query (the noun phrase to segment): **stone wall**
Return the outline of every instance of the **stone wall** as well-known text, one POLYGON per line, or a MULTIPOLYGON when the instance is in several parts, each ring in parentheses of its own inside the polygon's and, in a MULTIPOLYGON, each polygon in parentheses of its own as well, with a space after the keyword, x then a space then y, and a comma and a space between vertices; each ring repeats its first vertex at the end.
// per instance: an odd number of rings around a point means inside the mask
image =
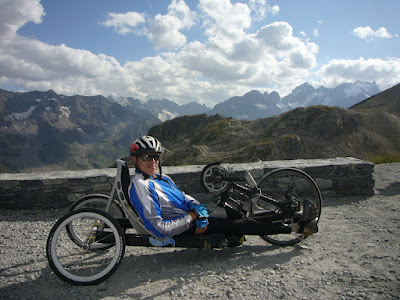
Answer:
MULTIPOLYGON (((0 174, 0 209, 45 209, 66 207, 81 196, 92 193, 98 193, 109 194, 114 181, 116 169, 94 169, 82 171, 59 171, 35 173, 0 174)), ((370 195, 374 194, 373 164, 353 158, 335 158, 333 159, 292 160, 236 164, 228 165, 239 174, 249 170, 257 180, 269 171, 277 168, 290 167, 301 169, 310 175, 317 183, 324 197, 332 197, 370 195)), ((191 166, 169 167, 163 167, 163 173, 170 175, 179 187, 187 193, 196 196, 201 202, 206 202, 210 195, 205 194, 200 185, 200 175, 203 165, 192 165, 191 166)), ((131 168, 131 174, 135 171, 131 168)))

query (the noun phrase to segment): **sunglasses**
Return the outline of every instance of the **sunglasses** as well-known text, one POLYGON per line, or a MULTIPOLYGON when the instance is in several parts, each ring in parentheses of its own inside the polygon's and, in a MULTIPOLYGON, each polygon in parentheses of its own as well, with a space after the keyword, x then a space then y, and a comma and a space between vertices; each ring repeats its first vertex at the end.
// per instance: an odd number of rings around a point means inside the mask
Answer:
POLYGON ((143 161, 148 162, 146 161, 150 161, 154 159, 156 161, 158 161, 160 159, 160 155, 158 154, 150 155, 146 154, 144 155, 140 155, 139 158, 143 161))

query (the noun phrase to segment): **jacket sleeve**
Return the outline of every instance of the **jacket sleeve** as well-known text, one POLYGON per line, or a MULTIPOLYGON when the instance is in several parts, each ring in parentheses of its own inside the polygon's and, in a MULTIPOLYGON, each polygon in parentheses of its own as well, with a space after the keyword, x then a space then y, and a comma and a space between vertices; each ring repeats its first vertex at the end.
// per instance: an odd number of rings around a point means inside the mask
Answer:
MULTIPOLYGON (((183 195, 186 202, 186 206, 189 208, 191 204, 195 205, 199 205, 200 203, 200 202, 190 195, 187 194, 182 191, 180 191, 183 195)), ((167 179, 172 186, 178 190, 179 190, 175 183, 172 179, 172 178, 167 175, 163 175, 163 178, 167 179)))
POLYGON ((200 203, 200 202, 191 196, 187 194, 183 193, 185 197, 185 199, 189 202, 190 202, 194 205, 199 205, 200 203))
POLYGON ((169 237, 179 234, 190 228, 192 221, 191 216, 186 212, 176 218, 167 220, 162 217, 160 203, 152 181, 135 177, 131 183, 130 192, 130 198, 137 212, 141 218, 146 228, 152 236, 159 239, 163 239, 169 237))

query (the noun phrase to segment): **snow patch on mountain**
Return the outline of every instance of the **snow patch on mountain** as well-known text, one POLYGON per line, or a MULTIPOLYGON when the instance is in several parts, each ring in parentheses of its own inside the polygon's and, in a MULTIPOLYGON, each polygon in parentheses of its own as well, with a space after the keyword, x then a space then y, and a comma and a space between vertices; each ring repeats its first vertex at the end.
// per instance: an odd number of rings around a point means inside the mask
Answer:
POLYGON ((268 106, 264 104, 263 104, 258 103, 254 105, 259 109, 266 110, 267 111, 268 110, 268 106))
POLYGON ((352 85, 347 85, 344 89, 345 97, 352 97, 362 94, 366 95, 368 97, 373 95, 368 95, 366 92, 370 90, 371 83, 357 81, 352 85))
POLYGON ((60 108, 61 114, 62 112, 61 116, 66 116, 64 117, 68 118, 71 112, 70 107, 62 106, 60 108))
POLYGON ((27 111, 20 113, 13 113, 8 116, 11 119, 23 120, 29 118, 33 111, 35 110, 36 106, 31 106, 27 111))
POLYGON ((163 112, 158 113, 157 117, 163 122, 167 121, 168 120, 173 119, 178 116, 179 116, 179 113, 175 112, 170 112, 166 110, 161 111, 163 112))

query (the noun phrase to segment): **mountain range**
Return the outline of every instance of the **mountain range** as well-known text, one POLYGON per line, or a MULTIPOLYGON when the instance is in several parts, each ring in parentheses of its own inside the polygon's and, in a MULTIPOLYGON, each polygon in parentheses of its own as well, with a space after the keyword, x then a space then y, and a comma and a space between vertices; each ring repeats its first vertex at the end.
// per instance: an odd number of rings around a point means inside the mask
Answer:
POLYGON ((233 163, 242 162, 295 159, 328 158, 342 156, 350 156, 367 160, 377 156, 390 155, 400 155, 400 84, 347 108, 319 105, 296 108, 276 116, 254 120, 241 120, 217 115, 213 116, 203 115, 179 117, 154 126, 150 129, 149 134, 159 138, 166 146, 167 150, 163 158, 163 165, 205 164, 214 161, 229 162, 233 163))
POLYGON ((115 158, 126 152, 127 145, 136 137, 146 133, 151 126, 161 122, 146 110, 134 112, 101 96, 86 97, 82 96, 60 96, 53 91, 17 93, 0 90, 0 164, 11 170, 20 171, 99 168, 112 163, 115 158))
POLYGON ((371 96, 376 94, 380 91, 375 82, 362 82, 358 81, 354 83, 344 83, 334 88, 327 88, 323 86, 316 89, 307 82, 297 87, 288 95, 281 98, 277 92, 263 93, 253 90, 241 96, 236 96, 219 103, 212 108, 193 102, 183 105, 179 105, 167 99, 157 100, 151 99, 144 103, 136 99, 130 98, 115 98, 109 97, 110 101, 115 101, 131 109, 135 110, 136 108, 145 109, 149 111, 163 122, 179 116, 198 114, 204 114, 212 115, 219 114, 226 117, 232 117, 236 119, 252 120, 274 116, 298 107, 303 107, 320 104, 330 106, 336 106, 347 108, 371 96))
MULTIPOLYGON (((0 90, 0 172, 21 171, 40 171, 66 169, 83 169, 109 167, 116 158, 127 155, 130 144, 134 138, 153 131, 162 138, 168 132, 165 142, 168 149, 174 149, 174 139, 185 139, 197 145, 197 152, 214 157, 209 150, 191 139, 195 137, 200 141, 213 139, 222 146, 231 139, 241 135, 242 125, 250 122, 263 123, 285 116, 290 112, 304 116, 305 111, 297 107, 324 103, 333 106, 349 106, 367 98, 378 89, 375 83, 364 83, 358 82, 351 84, 343 84, 333 89, 323 87, 316 89, 306 83, 294 89, 291 94, 282 98, 275 92, 262 94, 256 90, 239 97, 233 97, 217 105, 212 109, 194 102, 184 105, 179 105, 169 99, 141 101, 130 97, 116 99, 99 96, 61 96, 52 91, 42 92, 36 91, 21 93, 0 90), (204 132, 203 138, 193 133, 204 132), (224 129, 220 132, 213 131, 219 127, 224 129), (190 135, 185 134, 185 130, 189 131, 190 135)), ((172 150, 170 157, 179 152, 172 150)))

